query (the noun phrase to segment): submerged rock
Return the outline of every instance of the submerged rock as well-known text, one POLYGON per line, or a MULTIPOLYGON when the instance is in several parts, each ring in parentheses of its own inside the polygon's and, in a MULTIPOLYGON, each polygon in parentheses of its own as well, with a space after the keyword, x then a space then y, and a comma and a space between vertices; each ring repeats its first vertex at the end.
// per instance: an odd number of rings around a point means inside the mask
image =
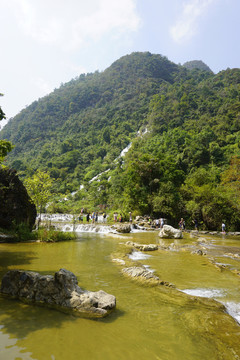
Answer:
POLYGON ((112 261, 119 264, 120 265, 125 265, 126 264, 124 260, 116 258, 113 258, 112 261))
POLYGON ((128 276, 132 278, 141 282, 146 283, 153 285, 163 285, 171 287, 175 286, 171 284, 160 279, 158 276, 154 275, 152 271, 150 271, 144 267, 142 266, 132 266, 134 267, 123 268, 122 271, 123 274, 128 276))
POLYGON ((178 229, 176 229, 169 225, 164 225, 162 229, 160 229, 159 236, 159 237, 163 238, 167 238, 172 239, 170 238, 178 239, 183 238, 182 231, 178 229))
POLYGON ((116 297, 101 290, 97 292, 86 291, 80 288, 76 276, 71 272, 65 269, 61 269, 53 275, 41 275, 36 272, 29 272, 18 270, 10 270, 3 277, 1 285, 1 294, 39 305, 45 305, 49 307, 56 308, 64 312, 70 312, 76 315, 86 315, 89 317, 103 317, 116 307, 116 297))
POLYGON ((125 243, 127 244, 125 245, 133 247, 141 251, 153 251, 158 250, 158 245, 154 244, 141 244, 129 241, 125 243))

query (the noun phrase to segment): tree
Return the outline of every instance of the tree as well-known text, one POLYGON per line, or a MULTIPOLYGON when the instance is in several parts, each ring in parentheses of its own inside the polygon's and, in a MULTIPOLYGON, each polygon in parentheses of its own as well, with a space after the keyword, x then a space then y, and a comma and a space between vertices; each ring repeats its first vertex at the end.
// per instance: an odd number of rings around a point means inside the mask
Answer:
MULTIPOLYGON (((13 145, 9 141, 5 140, 0 140, 0 162, 1 164, 4 158, 7 154, 9 152, 13 149, 13 145)), ((5 119, 5 114, 1 108, 0 106, 0 121, 4 119, 5 119)), ((3 96, 1 93, 0 96, 3 96)))
POLYGON ((45 207, 51 196, 52 180, 49 175, 49 174, 43 171, 39 170, 37 170, 37 172, 32 176, 34 177, 25 179, 24 183, 30 196, 32 200, 35 204, 38 211, 40 215, 40 222, 41 220, 41 215, 44 207, 45 207))

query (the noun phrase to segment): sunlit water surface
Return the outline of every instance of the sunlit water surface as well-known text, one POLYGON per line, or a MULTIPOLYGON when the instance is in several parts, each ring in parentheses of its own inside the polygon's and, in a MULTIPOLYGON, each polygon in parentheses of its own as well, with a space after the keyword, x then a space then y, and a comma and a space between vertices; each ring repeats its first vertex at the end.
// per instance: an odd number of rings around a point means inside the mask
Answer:
MULTIPOLYGON (((158 287, 149 287, 138 284, 121 274, 121 267, 111 261, 111 254, 118 251, 119 243, 129 240, 147 244, 159 242, 157 232, 127 234, 120 237, 116 236, 82 233, 76 241, 65 242, 50 244, 40 243, 0 244, 0 280, 7 270, 16 268, 24 270, 36 271, 42 274, 52 274, 62 268, 72 271, 77 277, 81 287, 94 291, 101 289, 117 297, 117 309, 105 319, 93 320, 78 318, 50 309, 24 304, 19 301, 0 298, 0 360, 7 360, 55 360, 93 359, 98 360, 135 360, 158 359, 165 360, 240 359, 240 326, 236 320, 240 319, 240 277, 228 270, 220 271, 208 261, 207 257, 194 255, 187 251, 159 251, 144 253, 133 253, 134 259, 153 271, 162 279, 175 284, 176 288, 191 295, 211 297, 229 306, 233 316, 217 313, 204 307, 175 302, 173 298, 158 287)), ((227 246, 239 250, 240 240, 216 238, 212 243, 211 249, 220 261, 239 269, 239 260, 233 260, 223 256, 223 252, 217 252, 218 247, 227 246)), ((179 241, 188 244, 192 241, 189 237, 179 241)), ((173 241, 169 240, 165 244, 173 241)))

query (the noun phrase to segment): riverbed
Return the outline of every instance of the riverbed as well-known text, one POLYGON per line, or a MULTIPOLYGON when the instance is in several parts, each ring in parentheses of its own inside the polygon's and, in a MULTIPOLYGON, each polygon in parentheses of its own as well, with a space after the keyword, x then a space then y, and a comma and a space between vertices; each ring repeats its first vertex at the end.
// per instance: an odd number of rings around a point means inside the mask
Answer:
POLYGON ((77 277, 80 287, 93 291, 103 290, 117 297, 117 309, 104 319, 94 320, 79 318, 50 309, 26 304, 19 301, 0 297, 0 360, 73 360, 77 359, 100 360, 143 360, 148 359, 165 360, 240 359, 240 237, 216 236, 206 236, 200 239, 185 234, 182 240, 160 240, 156 231, 120 235, 104 233, 85 232, 79 233, 77 240, 57 243, 39 243, 33 242, 13 244, 0 244, 0 279, 10 269, 18 269, 35 271, 44 274, 53 274, 61 268, 72 271, 77 277), (173 288, 162 286, 150 286, 125 277, 122 272, 123 265, 113 260, 116 254, 123 254, 136 264, 144 266, 165 281, 174 284, 173 288), (156 251, 142 252, 124 246, 127 241, 145 244, 157 244, 161 247, 156 251), (225 306, 224 310, 215 306, 215 301, 225 306), (208 303, 200 302, 203 298, 210 299, 208 303), (202 254, 195 252, 201 248, 202 254))

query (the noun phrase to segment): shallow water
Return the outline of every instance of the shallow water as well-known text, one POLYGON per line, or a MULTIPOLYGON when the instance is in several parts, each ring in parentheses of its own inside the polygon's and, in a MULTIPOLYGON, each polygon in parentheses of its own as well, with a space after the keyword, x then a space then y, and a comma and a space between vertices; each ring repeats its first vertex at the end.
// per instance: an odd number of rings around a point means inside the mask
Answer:
MULTIPOLYGON (((119 251, 123 245, 118 245, 128 240, 146 244, 160 242, 156 232, 149 232, 117 236, 88 233, 79 234, 79 240, 52 244, 36 243, 12 244, 0 244, 0 279, 7 270, 15 268, 36 271, 42 274, 53 274, 61 268, 65 268, 73 272, 77 277, 81 287, 94 291, 101 289, 117 297, 117 309, 105 319, 93 320, 78 318, 53 310, 24 304, 18 301, 0 297, 0 360, 30 360, 73 360, 77 359, 112 360, 137 360, 154 359, 160 360, 240 359, 240 326, 236 321, 240 313, 240 277, 227 269, 220 271, 204 256, 193 255, 188 249, 181 248, 182 243, 187 246, 195 241, 186 236, 185 240, 175 241, 174 251, 161 250, 144 253, 145 257, 138 250, 132 254, 135 262, 145 265, 162 279, 174 284, 179 291, 161 287, 147 287, 121 275, 121 267, 111 261, 111 254, 119 251), (188 297, 192 299, 190 295, 211 297, 227 305, 232 316, 195 300, 187 301, 188 297)), ((211 238, 208 244, 209 252, 213 251, 227 264, 231 259, 231 265, 240 271, 240 260, 223 257, 223 251, 216 251, 225 247, 240 252, 239 239, 211 238)), ((173 240, 161 242, 168 246, 173 240)))

